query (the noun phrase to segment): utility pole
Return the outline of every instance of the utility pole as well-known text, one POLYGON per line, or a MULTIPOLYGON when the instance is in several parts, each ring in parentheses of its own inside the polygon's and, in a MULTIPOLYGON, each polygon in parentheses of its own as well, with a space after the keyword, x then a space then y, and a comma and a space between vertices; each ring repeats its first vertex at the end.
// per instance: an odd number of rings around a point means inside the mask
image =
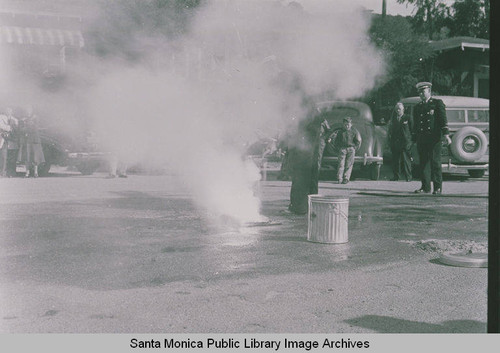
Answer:
POLYGON ((385 18, 386 17, 387 7, 386 0, 383 0, 382 3, 382 18, 385 18))

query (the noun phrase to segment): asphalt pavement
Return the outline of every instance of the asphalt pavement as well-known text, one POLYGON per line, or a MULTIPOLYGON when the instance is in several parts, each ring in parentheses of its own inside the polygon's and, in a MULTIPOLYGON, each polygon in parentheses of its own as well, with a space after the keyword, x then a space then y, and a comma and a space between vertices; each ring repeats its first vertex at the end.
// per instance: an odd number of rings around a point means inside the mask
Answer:
POLYGON ((14 178, 0 180, 0 332, 5 333, 296 333, 469 333, 486 332, 487 308, 487 269, 444 265, 439 259, 445 253, 483 253, 487 251, 487 214, 488 178, 471 179, 464 175, 450 175, 445 178, 442 196, 412 194, 420 182, 374 181, 358 178, 345 186, 326 181, 320 183, 320 193, 349 198, 348 242, 344 244, 321 244, 307 241, 307 217, 285 214, 291 183, 270 179, 260 184, 261 212, 274 222, 269 226, 238 227, 213 221, 208 211, 199 208, 189 189, 174 175, 131 175, 125 179, 106 179, 104 173, 84 176, 61 169, 54 170, 50 177, 34 179, 14 178))

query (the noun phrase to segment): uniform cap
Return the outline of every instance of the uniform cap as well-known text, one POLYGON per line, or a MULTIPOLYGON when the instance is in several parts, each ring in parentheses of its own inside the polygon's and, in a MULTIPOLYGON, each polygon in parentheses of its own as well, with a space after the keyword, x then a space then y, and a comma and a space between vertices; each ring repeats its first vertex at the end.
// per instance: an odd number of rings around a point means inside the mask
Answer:
POLYGON ((430 88, 432 87, 432 83, 428 82, 420 82, 416 84, 416 89, 420 91, 422 89, 426 88, 430 88))
POLYGON ((352 118, 350 117, 344 117, 343 120, 344 122, 348 122, 351 123, 352 122, 352 118))

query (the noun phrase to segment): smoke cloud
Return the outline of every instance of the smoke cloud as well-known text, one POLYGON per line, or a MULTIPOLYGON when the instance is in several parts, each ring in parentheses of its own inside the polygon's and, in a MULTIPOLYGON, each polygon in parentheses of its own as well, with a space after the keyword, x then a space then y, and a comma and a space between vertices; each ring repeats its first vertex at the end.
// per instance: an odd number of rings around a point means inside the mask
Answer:
POLYGON ((94 54, 85 65, 85 72, 79 72, 77 76, 86 78, 86 85, 75 86, 71 91, 100 140, 102 149, 115 153, 123 162, 165 166, 176 173, 193 194, 201 207, 217 215, 229 216, 240 222, 263 221, 259 211, 260 202, 254 190, 260 176, 257 166, 244 157, 245 148, 261 134, 272 136, 291 127, 291 116, 301 118, 308 114, 303 99, 327 95, 336 99, 349 99, 360 97, 374 86, 375 82, 383 73, 382 58, 370 43, 367 34, 369 19, 365 13, 354 8, 329 6, 322 11, 310 13, 305 4, 271 1, 207 1, 190 12, 172 7, 168 21, 147 14, 156 13, 145 5, 155 3, 129 0, 113 4, 113 20, 105 17, 110 5, 104 1, 103 12, 97 18, 98 28, 88 28, 100 39, 101 51, 94 54), (183 31, 173 31, 169 22, 184 19, 183 31), (107 39, 99 36, 99 32, 108 34, 107 39))

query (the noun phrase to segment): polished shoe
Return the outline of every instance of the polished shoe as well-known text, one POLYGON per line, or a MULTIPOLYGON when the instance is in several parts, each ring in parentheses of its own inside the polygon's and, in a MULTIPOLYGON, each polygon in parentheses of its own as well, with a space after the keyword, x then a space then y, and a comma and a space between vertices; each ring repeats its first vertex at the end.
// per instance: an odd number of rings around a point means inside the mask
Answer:
POLYGON ((344 179, 342 182, 342 184, 346 184, 350 181, 348 179, 344 179))
POLYGON ((442 193, 442 192, 441 188, 438 188, 434 190, 432 194, 435 195, 441 195, 442 193))
POLYGON ((426 193, 426 194, 430 193, 430 191, 422 189, 418 189, 413 192, 417 194, 426 193))
POLYGON ((410 182, 413 180, 411 178, 407 178, 406 181, 406 182, 410 182))
POLYGON ((398 178, 394 177, 389 180, 391 181, 397 181, 400 179, 398 178))

